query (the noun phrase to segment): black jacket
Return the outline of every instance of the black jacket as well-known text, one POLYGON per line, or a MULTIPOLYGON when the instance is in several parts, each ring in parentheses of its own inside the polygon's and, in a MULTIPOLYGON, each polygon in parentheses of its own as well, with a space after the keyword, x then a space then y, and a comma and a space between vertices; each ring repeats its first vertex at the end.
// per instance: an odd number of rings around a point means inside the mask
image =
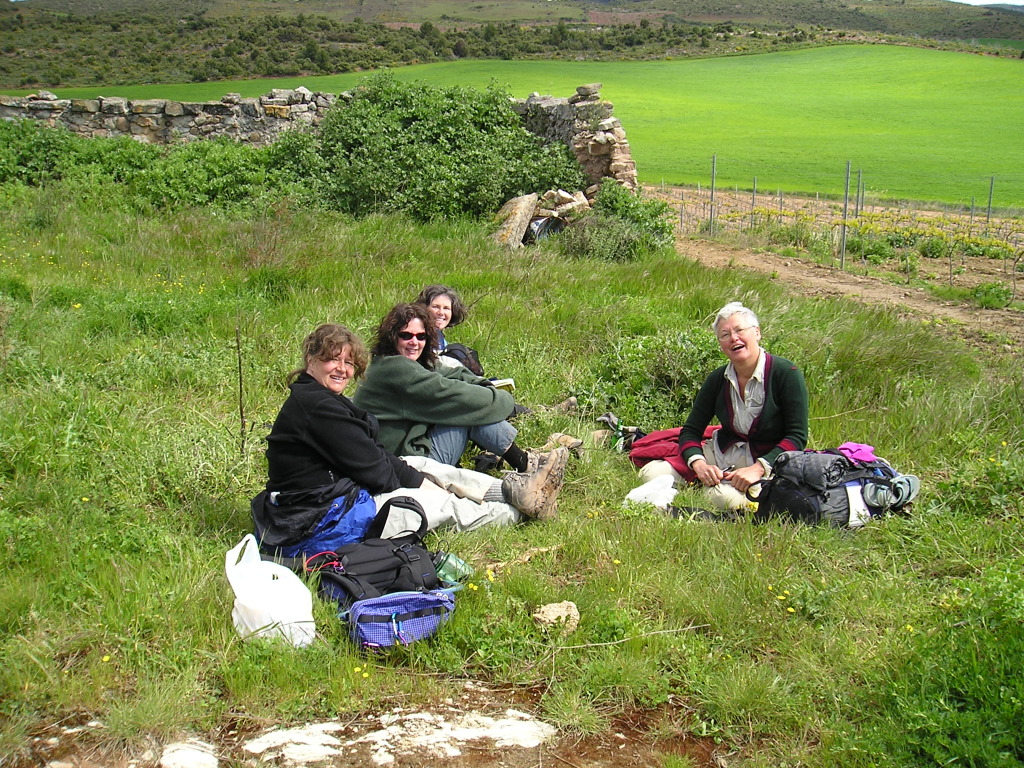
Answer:
POLYGON ((375 495, 406 487, 419 487, 425 476, 390 453, 377 440, 378 425, 374 416, 358 408, 346 397, 332 393, 307 373, 302 373, 290 387, 291 393, 282 407, 267 439, 269 478, 265 491, 253 499, 252 510, 257 533, 265 547, 285 546, 302 540, 313 530, 334 497, 353 494, 360 487, 375 495))

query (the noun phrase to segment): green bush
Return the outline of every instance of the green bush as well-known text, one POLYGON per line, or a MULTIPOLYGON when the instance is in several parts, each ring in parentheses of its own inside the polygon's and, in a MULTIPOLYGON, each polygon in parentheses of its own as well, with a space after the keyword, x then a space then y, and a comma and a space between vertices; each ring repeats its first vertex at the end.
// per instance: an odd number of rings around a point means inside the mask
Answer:
POLYGON ((988 309, 998 309, 1008 306, 1013 296, 1013 289, 1001 282, 978 284, 971 292, 971 297, 980 307, 988 309))
POLYGON ((917 242, 917 249, 922 257, 935 259, 945 257, 948 252, 947 244, 941 237, 928 237, 917 242))
POLYGON ((321 126, 321 150, 327 167, 323 187, 327 203, 333 208, 358 215, 380 212, 404 212, 419 220, 443 219, 467 214, 477 216, 494 212, 505 200, 518 195, 555 188, 579 188, 583 180, 577 163, 563 145, 546 145, 525 129, 512 109, 508 94, 493 86, 482 92, 460 87, 442 88, 423 83, 405 84, 384 73, 367 80, 349 99, 338 104, 327 113, 321 126))
POLYGON ((694 398, 707 375, 721 363, 719 348, 713 336, 703 328, 650 336, 622 338, 598 358, 593 368, 595 384, 583 398, 595 410, 611 410, 626 424, 637 425, 647 431, 681 425, 687 416, 694 398))
POLYGON ((849 238, 847 244, 847 252, 867 259, 870 263, 877 264, 896 257, 896 249, 887 239, 868 235, 857 237, 849 238))
POLYGON ((13 121, 0 120, 0 184, 15 181, 37 186, 50 179, 60 178, 64 170, 73 160, 76 142, 82 140, 65 130, 49 128, 33 120, 24 119, 13 121))
POLYGON ((225 137, 208 141, 198 141, 173 147, 148 168, 133 176, 131 185, 137 194, 158 207, 175 208, 208 206, 229 207, 250 203, 270 191, 267 163, 269 156, 266 150, 235 142, 225 137))

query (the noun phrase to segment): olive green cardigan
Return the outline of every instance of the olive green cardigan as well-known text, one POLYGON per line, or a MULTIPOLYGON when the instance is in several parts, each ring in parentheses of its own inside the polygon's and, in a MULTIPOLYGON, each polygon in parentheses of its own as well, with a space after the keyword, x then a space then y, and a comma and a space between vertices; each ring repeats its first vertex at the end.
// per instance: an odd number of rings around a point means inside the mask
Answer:
POLYGON ((430 371, 414 361, 399 354, 374 358, 363 381, 352 399, 357 406, 375 415, 380 427, 378 439, 387 449, 400 456, 409 455, 429 456, 431 447, 428 429, 435 424, 467 427, 485 425, 503 421, 513 412, 514 400, 511 394, 487 385, 487 379, 475 375, 463 367, 441 367, 430 371))

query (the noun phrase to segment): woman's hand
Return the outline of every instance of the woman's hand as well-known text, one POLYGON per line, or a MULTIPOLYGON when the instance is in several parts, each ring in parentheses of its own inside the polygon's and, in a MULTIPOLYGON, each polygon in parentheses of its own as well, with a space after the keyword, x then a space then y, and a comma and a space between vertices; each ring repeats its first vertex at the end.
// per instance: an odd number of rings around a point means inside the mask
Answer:
POLYGON ((763 465, 759 462, 755 461, 753 465, 734 470, 723 473, 723 477, 738 491, 742 493, 746 493, 750 486, 762 479, 765 473, 763 465))
POLYGON ((706 487, 712 487, 720 484, 725 474, 716 466, 708 463, 702 458, 698 458, 691 463, 691 468, 697 476, 698 480, 706 487))

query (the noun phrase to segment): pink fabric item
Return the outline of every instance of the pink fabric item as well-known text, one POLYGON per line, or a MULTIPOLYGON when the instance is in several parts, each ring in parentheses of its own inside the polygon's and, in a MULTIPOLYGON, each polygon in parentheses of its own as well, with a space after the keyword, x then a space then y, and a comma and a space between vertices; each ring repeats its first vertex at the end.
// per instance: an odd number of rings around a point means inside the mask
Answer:
POLYGON ((873 446, 865 444, 847 442, 837 447, 839 452, 851 460, 865 462, 874 461, 878 459, 875 455, 873 446))

